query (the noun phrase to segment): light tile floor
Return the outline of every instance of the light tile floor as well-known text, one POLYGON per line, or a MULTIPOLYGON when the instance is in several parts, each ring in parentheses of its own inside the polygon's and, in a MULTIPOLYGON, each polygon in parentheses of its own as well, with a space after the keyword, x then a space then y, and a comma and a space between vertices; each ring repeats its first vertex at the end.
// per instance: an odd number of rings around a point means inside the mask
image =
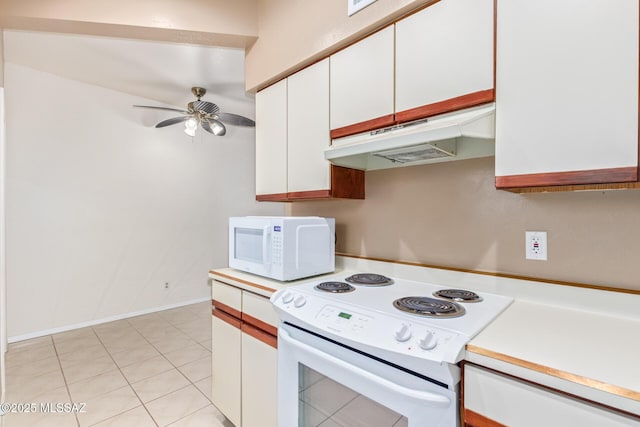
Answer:
POLYGON ((182 427, 189 426, 232 426, 211 403, 211 313, 209 301, 187 306, 10 344, 6 356, 6 403, 23 404, 21 410, 36 410, 30 413, 8 413, 0 418, 3 427, 38 426, 101 426, 133 427, 162 426, 182 427), (46 409, 66 403, 59 414, 46 409), (69 414, 69 409, 82 411, 69 414))

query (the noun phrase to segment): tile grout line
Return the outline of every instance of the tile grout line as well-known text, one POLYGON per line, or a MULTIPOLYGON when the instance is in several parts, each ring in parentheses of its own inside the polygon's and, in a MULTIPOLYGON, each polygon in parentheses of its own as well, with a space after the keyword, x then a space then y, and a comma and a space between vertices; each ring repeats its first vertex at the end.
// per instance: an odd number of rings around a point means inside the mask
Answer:
MULTIPOLYGON (((149 411, 142 399, 137 392, 114 358, 112 354, 106 346, 97 332, 92 328, 93 331, 109 356, 128 385, 140 402, 142 406, 147 413, 154 424, 158 427, 159 423, 155 419, 149 411)), ((98 422, 102 422, 115 417, 123 414, 135 408, 134 408, 124 411, 118 414, 114 414, 113 416, 98 422)), ((126 319, 122 319, 127 321, 127 323, 139 333, 135 327, 126 319)), ((140 335, 146 340, 146 338, 141 333, 140 335)))
MULTIPOLYGON (((144 402, 129 380, 113 357, 111 353, 102 340, 97 332, 92 328, 93 332, 97 335, 98 339, 103 346, 133 392, 140 401, 145 410, 149 415, 153 422, 159 427, 159 424, 147 408, 147 404, 151 402, 164 397, 176 391, 192 386, 201 394, 202 394, 211 405, 214 405, 205 394, 196 386, 194 382, 190 379, 170 360, 166 357, 164 352, 160 351, 137 327, 126 319, 122 320, 126 320, 130 327, 132 328, 150 345, 178 372, 189 382, 189 384, 179 389, 153 399, 148 402, 144 402)), ((192 339, 188 334, 178 328, 171 322, 163 318, 169 325, 192 339)), ((204 408, 203 407, 176 420, 172 422, 172 424, 204 408)), ((123 414, 120 413, 106 419, 108 419, 123 414)), ((170 371, 166 371, 156 375, 158 375, 170 371)), ((200 344, 198 341, 194 340, 196 343, 200 344)), ((142 381, 148 378, 139 380, 142 381)))
MULTIPOLYGON (((69 400, 72 404, 74 401, 71 395, 68 382, 67 383, 67 378, 60 359, 60 355, 57 348, 55 340, 52 335, 50 335, 52 343, 56 357, 63 379, 69 400)), ((74 416, 76 421, 76 426, 80 427, 80 423, 79 419, 78 414, 74 412, 74 416)))
MULTIPOLYGON (((199 315, 194 308, 190 308, 182 314, 180 313, 176 316, 167 316, 157 315, 157 321, 161 321, 176 331, 182 336, 190 340, 200 348, 208 352, 205 356, 180 364, 169 359, 166 354, 179 349, 163 352, 156 345, 163 341, 161 339, 155 340, 155 345, 142 331, 146 329, 142 324, 136 325, 128 319, 121 319, 118 324, 112 330, 115 334, 117 343, 118 333, 134 331, 142 338, 141 342, 145 342, 147 344, 173 368, 171 369, 138 381, 143 381, 149 378, 169 372, 174 369, 179 373, 182 378, 186 379, 186 385, 170 392, 157 397, 145 403, 134 387, 130 379, 124 374, 123 370, 126 366, 121 367, 116 361, 114 357, 115 351, 110 350, 100 333, 100 326, 107 324, 93 325, 85 329, 92 331, 84 336, 81 332, 77 337, 70 335, 68 340, 80 340, 80 343, 89 337, 96 338, 101 347, 107 354, 115 367, 114 371, 101 372, 87 378, 83 378, 76 381, 73 384, 91 379, 116 371, 120 374, 141 405, 112 415, 102 420, 95 421, 100 423, 121 415, 136 408, 142 406, 153 423, 158 427, 159 424, 148 409, 147 404, 157 400, 163 398, 172 393, 191 387, 195 388, 197 394, 204 397, 206 404, 203 406, 183 415, 178 419, 171 421, 171 424, 176 423, 210 406, 219 411, 204 391, 200 389, 196 383, 206 380, 207 376, 194 381, 179 369, 191 363, 210 358, 212 349, 204 345, 202 341, 210 341, 210 337, 201 341, 188 333, 189 328, 181 329, 178 325, 195 324, 199 321, 206 322, 208 317, 199 315), (180 321, 171 320, 172 317, 178 317, 180 321), (192 319, 183 320, 188 315, 192 319)), ((69 379, 66 373, 61 360, 61 356, 78 350, 68 351, 61 355, 59 346, 66 340, 61 335, 59 342, 54 338, 55 333, 47 336, 56 358, 58 368, 62 376, 69 401, 73 403, 73 399, 70 390, 70 386, 69 379)), ((70 361, 70 366, 74 366, 85 363, 90 363, 89 360, 84 360, 78 359, 76 363, 70 361)), ((79 415, 74 412, 75 423, 78 427, 81 425, 79 415)), ((107 393, 100 393, 94 397, 102 396, 107 393)), ((110 330, 105 328, 103 335, 110 330)), ((16 366, 24 364, 32 362, 24 362, 16 366)), ((203 334, 197 334, 201 339, 203 334)), ((121 351, 128 351, 125 347, 121 351)), ((153 325, 153 320, 148 324, 153 325)), ((85 328, 78 328, 79 331, 85 328)))

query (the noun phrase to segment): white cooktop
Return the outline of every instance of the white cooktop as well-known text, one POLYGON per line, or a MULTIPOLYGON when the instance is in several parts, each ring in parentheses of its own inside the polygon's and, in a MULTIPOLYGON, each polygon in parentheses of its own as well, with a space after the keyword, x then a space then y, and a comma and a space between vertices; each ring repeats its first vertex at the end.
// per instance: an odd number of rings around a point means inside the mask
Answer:
POLYGON ((339 274, 287 288, 277 292, 270 298, 282 321, 307 329, 331 339, 390 361, 402 359, 402 366, 413 365, 422 360, 455 363, 464 358, 464 346, 512 302, 512 298, 483 292, 476 292, 483 300, 479 302, 468 303, 458 302, 464 309, 465 314, 459 317, 441 318, 426 317, 401 311, 394 307, 393 300, 404 297, 433 297, 432 292, 452 287, 414 281, 393 279, 394 283, 388 286, 353 285, 356 290, 346 293, 329 293, 314 289, 317 284, 328 281, 344 282, 347 275, 339 274))

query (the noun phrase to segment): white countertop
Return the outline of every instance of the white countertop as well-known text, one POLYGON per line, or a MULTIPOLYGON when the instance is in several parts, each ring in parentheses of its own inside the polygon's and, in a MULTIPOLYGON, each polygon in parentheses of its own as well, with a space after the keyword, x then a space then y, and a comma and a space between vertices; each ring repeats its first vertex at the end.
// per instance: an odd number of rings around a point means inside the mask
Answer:
POLYGON ((468 343, 466 360, 598 402, 640 415, 640 332, 640 321, 616 317, 572 309, 561 308, 523 301, 515 301, 509 308, 468 343))
POLYGON ((219 280, 245 290, 268 297, 277 291, 291 286, 338 274, 343 270, 337 269, 332 273, 312 277, 293 281, 285 282, 274 280, 230 268, 220 268, 209 271, 209 277, 215 280, 219 280))
MULTIPOLYGON (((468 343, 466 360, 505 373, 634 414, 640 415, 640 307, 640 295, 581 288, 456 271, 346 257, 336 258, 337 269, 335 273, 372 271, 394 277, 440 284, 507 295, 514 298, 514 303, 468 343), (616 309, 616 315, 609 314, 611 309, 616 309)), ((227 268, 210 271, 210 277, 268 297, 275 291, 332 274, 289 282, 280 282, 227 268)))

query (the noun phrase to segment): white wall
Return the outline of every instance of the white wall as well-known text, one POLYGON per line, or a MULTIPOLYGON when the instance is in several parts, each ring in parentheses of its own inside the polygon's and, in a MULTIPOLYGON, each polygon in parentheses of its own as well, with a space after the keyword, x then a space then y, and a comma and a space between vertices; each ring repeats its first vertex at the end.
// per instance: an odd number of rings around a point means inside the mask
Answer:
MULTIPOLYGON (((279 204, 254 202, 254 129, 229 127, 226 137, 217 137, 199 132, 193 141, 183 133, 181 125, 160 129, 153 128, 154 124, 172 114, 132 108, 132 104, 158 105, 152 101, 66 79, 10 63, 5 63, 7 170, 7 278, 8 336, 13 340, 34 336, 56 329, 209 297, 207 272, 211 267, 227 266, 227 216, 250 214, 283 214, 284 208, 279 204)), ((235 105, 225 105, 225 110, 253 117, 253 101, 248 99, 235 105)))
MULTIPOLYGON (((7 348, 7 328, 6 323, 7 319, 6 312, 6 257, 5 242, 6 238, 5 217, 5 127, 4 112, 5 108, 4 101, 4 88, 0 77, 0 402, 4 402, 6 381, 5 372, 5 355, 7 348)), ((0 36, 0 58, 2 57, 2 36, 0 36)), ((0 59, 0 68, 2 68, 2 60, 0 59)))

